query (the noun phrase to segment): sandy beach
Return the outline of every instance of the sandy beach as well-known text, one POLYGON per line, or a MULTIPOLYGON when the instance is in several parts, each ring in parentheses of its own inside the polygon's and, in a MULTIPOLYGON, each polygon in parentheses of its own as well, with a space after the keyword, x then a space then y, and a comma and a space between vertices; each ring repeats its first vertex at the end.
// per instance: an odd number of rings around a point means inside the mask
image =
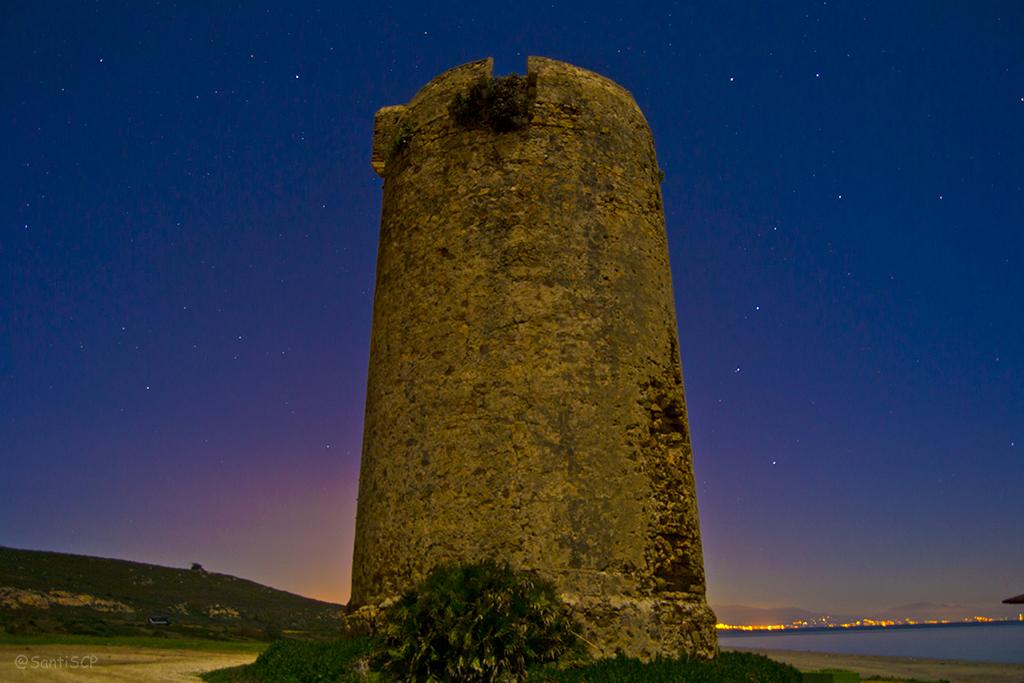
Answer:
POLYGON ((84 681, 123 681, 127 683, 165 681, 198 681, 198 673, 215 669, 246 664, 255 660, 257 653, 220 652, 111 646, 75 645, 0 645, 0 683, 30 682, 57 683, 84 681))
POLYGON ((827 668, 838 668, 859 672, 862 677, 875 676, 890 676, 896 678, 911 678, 927 681, 947 680, 951 683, 1024 683, 1024 664, 1011 664, 913 658, 821 653, 781 650, 769 650, 731 647, 725 649, 752 652, 765 655, 775 660, 788 663, 804 672, 827 668))

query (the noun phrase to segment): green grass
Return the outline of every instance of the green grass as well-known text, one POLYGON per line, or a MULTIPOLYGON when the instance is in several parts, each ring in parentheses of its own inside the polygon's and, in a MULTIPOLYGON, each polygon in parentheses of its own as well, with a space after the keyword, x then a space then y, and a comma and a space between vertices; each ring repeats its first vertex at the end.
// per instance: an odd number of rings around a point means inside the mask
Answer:
POLYGON ((861 681, 876 681, 882 683, 950 683, 946 680, 928 681, 888 676, 881 676, 875 675, 868 677, 862 677, 855 672, 846 669, 826 668, 804 673, 804 683, 809 683, 818 680, 817 674, 837 674, 834 678, 836 683, 841 683, 848 680, 861 681))
POLYGON ((213 671, 202 675, 202 680, 212 683, 350 683, 378 680, 378 676, 374 674, 367 675, 359 671, 359 662, 368 656, 372 648, 371 642, 366 639, 332 641, 278 641, 269 647, 250 665, 213 671))
POLYGON ((0 634, 0 645, 81 645, 193 650, 227 652, 261 652, 270 645, 264 642, 193 639, 166 637, 125 636, 117 637, 106 637, 69 634, 48 634, 22 635, 0 634))
MULTIPOLYGON (((533 670, 527 680, 531 683, 801 683, 801 674, 792 667, 751 653, 723 652, 716 661, 677 659, 662 659, 647 663, 622 657, 570 668, 547 667, 533 670)), ((273 644, 251 665, 218 670, 201 675, 206 683, 327 683, 384 682, 392 680, 379 673, 359 671, 374 647, 369 639, 326 642, 282 641, 273 644)))
POLYGON ((803 683, 860 683, 861 679, 859 674, 853 671, 838 669, 822 669, 811 672, 805 672, 803 675, 803 683))
POLYGON ((736 652, 724 652, 715 660, 709 661, 686 659, 660 659, 647 663, 623 657, 601 661, 581 667, 558 670, 544 669, 532 672, 528 680, 532 683, 801 683, 801 675, 796 669, 788 665, 779 663, 760 655, 736 652))
POLYGON ((250 670, 250 665, 243 665, 241 666, 231 667, 207 672, 200 674, 200 678, 208 683, 261 683, 260 679, 255 677, 250 670))

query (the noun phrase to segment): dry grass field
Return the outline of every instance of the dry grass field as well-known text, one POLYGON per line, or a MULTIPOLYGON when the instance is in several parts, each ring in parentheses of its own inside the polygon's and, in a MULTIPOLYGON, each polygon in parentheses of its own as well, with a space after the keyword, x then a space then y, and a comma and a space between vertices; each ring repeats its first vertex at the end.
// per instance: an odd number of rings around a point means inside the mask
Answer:
POLYGON ((220 652, 207 650, 163 649, 128 646, 65 645, 59 644, 31 645, 1 644, 0 649, 0 682, 15 683, 22 681, 34 683, 62 683, 98 681, 122 681, 126 683, 139 683, 175 681, 197 681, 199 672, 251 663, 257 656, 258 652, 220 652))

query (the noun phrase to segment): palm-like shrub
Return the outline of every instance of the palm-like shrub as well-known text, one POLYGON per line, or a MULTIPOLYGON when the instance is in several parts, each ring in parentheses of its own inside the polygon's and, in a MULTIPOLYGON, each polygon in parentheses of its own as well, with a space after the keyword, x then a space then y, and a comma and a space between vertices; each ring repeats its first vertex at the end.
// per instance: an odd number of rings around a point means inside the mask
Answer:
POLYGON ((400 680, 420 682, 443 681, 474 683, 523 680, 529 666, 555 660, 577 649, 576 627, 566 607, 557 597, 553 585, 531 572, 514 571, 506 564, 485 562, 466 566, 442 566, 432 571, 420 585, 406 593, 387 613, 381 633, 376 663, 400 680))

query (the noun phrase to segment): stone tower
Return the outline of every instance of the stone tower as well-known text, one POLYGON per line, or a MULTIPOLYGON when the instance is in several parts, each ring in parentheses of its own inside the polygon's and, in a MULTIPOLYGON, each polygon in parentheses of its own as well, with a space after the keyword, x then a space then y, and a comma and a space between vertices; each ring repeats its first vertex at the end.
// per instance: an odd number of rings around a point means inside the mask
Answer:
POLYGON ((427 83, 408 104, 383 108, 376 114, 372 162, 384 183, 352 582, 352 606, 373 605, 398 596, 437 564, 493 558, 541 572, 575 609, 597 651, 649 657, 657 653, 712 656, 717 649, 713 615, 706 604, 702 552, 658 168, 650 127, 628 91, 606 78, 562 62, 531 56, 527 76, 493 79, 490 58, 453 68, 427 83))

